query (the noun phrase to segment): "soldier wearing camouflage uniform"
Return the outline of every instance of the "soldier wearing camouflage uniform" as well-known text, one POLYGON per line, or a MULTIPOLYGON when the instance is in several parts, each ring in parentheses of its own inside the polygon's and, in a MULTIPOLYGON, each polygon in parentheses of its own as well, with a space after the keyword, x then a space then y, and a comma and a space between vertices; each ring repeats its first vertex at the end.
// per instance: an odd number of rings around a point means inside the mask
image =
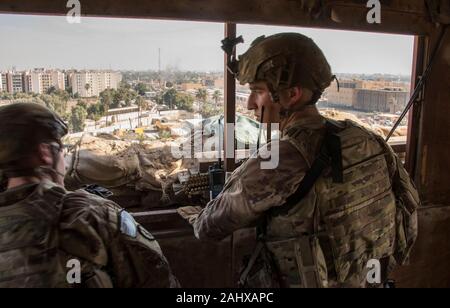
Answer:
POLYGON ((83 191, 68 192, 64 188, 64 160, 61 139, 67 132, 67 126, 58 116, 46 108, 37 104, 29 104, 22 103, 0 107, 0 169, 7 182, 7 190, 0 194, 0 287, 147 287, 176 287, 177 283, 158 244, 149 232, 135 222, 131 215, 112 202, 83 191), (75 271, 78 263, 80 267, 80 282, 75 271))
POLYGON ((259 226, 259 243, 241 275, 241 285, 252 287, 367 287, 367 264, 370 259, 381 261, 383 283, 393 266, 404 263, 417 236, 417 208, 420 203, 417 192, 401 162, 382 138, 350 121, 332 121, 320 115, 315 104, 334 78, 324 54, 311 39, 299 34, 285 33, 257 39, 230 69, 234 69, 240 84, 250 84, 251 93, 247 106, 259 116, 264 112, 264 122, 280 123, 282 134, 279 144, 279 165, 276 169, 264 170, 260 167, 263 160, 255 155, 234 172, 225 185, 223 192, 196 216, 191 218, 197 238, 220 240, 243 227, 259 226), (299 186, 306 186, 308 176, 311 188, 301 194, 299 186), (312 168, 318 175, 311 181, 312 168), (322 162, 327 167, 317 168, 322 162))

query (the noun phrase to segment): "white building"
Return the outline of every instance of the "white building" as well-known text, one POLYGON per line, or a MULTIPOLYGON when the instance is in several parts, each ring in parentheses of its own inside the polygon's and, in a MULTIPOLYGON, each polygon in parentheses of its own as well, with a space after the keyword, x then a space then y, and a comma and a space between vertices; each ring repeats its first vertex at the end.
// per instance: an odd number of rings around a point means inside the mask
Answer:
POLYGON ((57 90, 64 90, 68 87, 72 87, 73 94, 77 93, 82 97, 88 97, 97 96, 106 89, 117 89, 122 79, 122 75, 118 72, 108 71, 96 71, 64 72, 57 70, 46 70, 42 68, 31 71, 17 73, 19 72, 6 72, 0 73, 0 92, 5 91, 10 93, 25 92, 29 93, 46 94, 52 86, 57 90))
POLYGON ((29 72, 25 72, 24 74, 23 72, 23 80, 24 92, 28 93, 32 92, 32 76, 29 72))
POLYGON ((122 75, 118 72, 108 71, 80 71, 72 74, 71 82, 73 94, 77 93, 82 97, 90 97, 97 96, 106 89, 117 89, 122 79, 122 75))
POLYGON ((30 77, 25 78, 25 81, 30 79, 30 83, 28 86, 26 81, 25 84, 25 88, 29 88, 29 92, 39 93, 37 94, 43 94, 47 93, 48 89, 52 87, 58 90, 65 90, 65 86, 64 73, 56 70, 35 70, 29 73, 30 77))
POLYGON ((8 71, 0 74, 0 80, 2 92, 3 91, 13 94, 13 93, 22 92, 24 88, 22 74, 14 71, 8 71))
POLYGON ((2 86, 2 91, 7 92, 11 92, 12 90, 11 88, 10 90, 8 74, 7 72, 3 72, 5 73, 0 73, 0 82, 2 86))
POLYGON ((23 80, 22 73, 17 73, 15 72, 10 74, 11 81, 12 93, 17 93, 24 92, 24 84, 23 80))

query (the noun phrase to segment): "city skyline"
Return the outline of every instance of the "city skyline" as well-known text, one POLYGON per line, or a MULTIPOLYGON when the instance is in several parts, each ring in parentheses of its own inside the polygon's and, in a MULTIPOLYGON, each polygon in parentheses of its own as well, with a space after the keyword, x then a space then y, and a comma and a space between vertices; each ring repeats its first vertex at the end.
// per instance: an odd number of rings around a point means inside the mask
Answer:
MULTIPOLYGON (((82 24, 67 24, 65 17, 18 15, 8 15, 0 14, 0 36, 14 38, 0 48, 0 70, 7 70, 15 66, 17 70, 28 70, 38 67, 58 69, 108 69, 124 71, 158 71, 158 52, 161 48, 161 69, 203 72, 223 72, 223 53, 220 48, 220 42, 223 38, 223 24, 216 23, 128 19, 96 18, 82 18, 82 24)), ((412 66, 413 36, 390 35, 356 32, 285 27, 245 25, 238 24, 238 35, 243 35, 246 42, 238 47, 238 54, 242 53, 255 38, 263 34, 267 35, 279 32, 299 32, 312 37, 325 53, 335 73, 348 73, 365 74, 385 73, 397 75, 410 75, 412 66)))
MULTIPOLYGON (((19 69, 14 65, 9 68, 5 69, 0 69, 0 72, 32 72, 37 70, 54 71, 68 72, 99 71, 103 71, 120 72, 124 73, 128 72, 145 73, 157 73, 159 70, 151 69, 145 70, 123 69, 118 69, 118 70, 106 68, 101 69, 93 68, 70 68, 48 67, 30 67, 19 69)), ((339 72, 335 72, 336 75, 347 76, 347 75, 362 76, 389 76, 410 77, 412 74, 402 74, 382 73, 378 72, 372 73, 359 73, 339 72)), ((203 74, 209 74, 213 75, 218 74, 223 72, 223 70, 211 71, 212 70, 206 71, 184 70, 178 70, 178 72, 189 72, 203 74)), ((172 67, 168 69, 162 69, 161 72, 172 71, 172 67)))
POLYGON ((49 70, 41 68, 36 70, 24 71, 9 71, 4 72, 0 71, 0 92, 7 92, 11 94, 20 93, 31 93, 42 94, 46 93, 50 90, 63 90, 71 89, 72 94, 77 94, 82 97, 88 97, 97 96, 106 89, 117 89, 122 81, 122 74, 118 72, 101 70, 97 71, 93 70, 85 71, 65 71, 54 69, 49 70))

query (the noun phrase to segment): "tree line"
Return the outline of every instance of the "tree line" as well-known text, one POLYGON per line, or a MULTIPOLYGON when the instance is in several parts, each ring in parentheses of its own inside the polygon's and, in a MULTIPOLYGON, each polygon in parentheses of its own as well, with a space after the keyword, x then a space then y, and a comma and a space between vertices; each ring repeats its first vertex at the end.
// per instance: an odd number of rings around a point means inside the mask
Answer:
MULTIPOLYGON (((58 90, 53 87, 49 88, 46 94, 24 93, 16 93, 12 94, 4 92, 0 92, 0 100, 8 100, 15 103, 26 102, 31 102, 40 104, 46 106, 57 113, 69 124, 69 128, 71 132, 79 132, 84 131, 86 118, 92 120, 96 123, 107 114, 110 109, 117 108, 128 107, 133 104, 139 107, 140 111, 149 109, 149 102, 144 97, 146 92, 154 90, 145 83, 138 83, 133 87, 126 82, 122 82, 118 89, 107 89, 100 93, 96 103, 90 103, 86 100, 73 95, 71 89, 63 90, 58 90), (77 100, 76 105, 68 109, 70 100, 77 100)), ((211 101, 206 89, 198 89, 195 95, 179 91, 172 87, 159 91, 153 100, 160 105, 166 105, 168 109, 185 110, 189 112, 197 111, 204 117, 210 117, 223 113, 219 102, 221 95, 221 91, 215 91, 211 96, 211 101), (201 106, 194 110, 194 101, 201 102, 201 106)))

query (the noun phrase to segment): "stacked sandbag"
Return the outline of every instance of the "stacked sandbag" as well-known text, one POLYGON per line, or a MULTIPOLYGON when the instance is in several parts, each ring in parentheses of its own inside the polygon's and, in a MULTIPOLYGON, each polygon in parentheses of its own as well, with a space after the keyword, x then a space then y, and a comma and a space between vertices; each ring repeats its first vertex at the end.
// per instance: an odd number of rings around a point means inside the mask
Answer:
MULTIPOLYGON (((386 137, 389 133, 391 131, 392 127, 385 126, 376 124, 370 125, 366 123, 361 120, 355 115, 351 113, 333 110, 324 110, 320 112, 326 117, 339 121, 346 120, 350 120, 378 134, 383 137, 386 137)), ((399 137, 407 135, 407 126, 402 126, 397 128, 392 137, 399 137)))
POLYGON ((171 201, 171 187, 178 171, 181 167, 182 162, 171 155, 170 144, 158 141, 137 143, 128 141, 115 140, 111 138, 100 138, 85 134, 75 146, 67 160, 68 170, 65 181, 68 189, 76 189, 88 184, 96 184, 111 190, 114 194, 113 198, 120 199, 119 203, 125 207, 132 207, 149 208, 169 205, 171 201))

